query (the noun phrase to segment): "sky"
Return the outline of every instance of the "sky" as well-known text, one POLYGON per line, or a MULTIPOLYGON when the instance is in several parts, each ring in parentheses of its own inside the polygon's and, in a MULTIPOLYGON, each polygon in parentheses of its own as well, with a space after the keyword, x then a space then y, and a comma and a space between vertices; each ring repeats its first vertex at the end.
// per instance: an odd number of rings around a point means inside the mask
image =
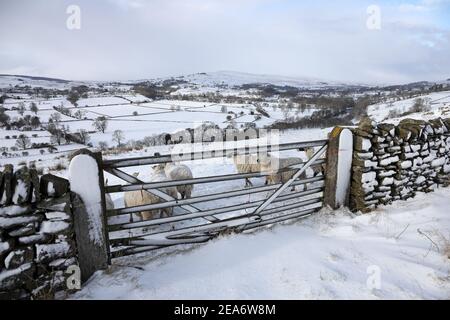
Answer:
POLYGON ((316 1, 280 0, 87 0, 0 0, 0 73, 55 77, 73 80, 133 80, 226 70, 262 74, 270 74, 338 81, 383 84, 404 83, 425 80, 442 80, 450 78, 450 0, 367 1, 363 0, 316 1))

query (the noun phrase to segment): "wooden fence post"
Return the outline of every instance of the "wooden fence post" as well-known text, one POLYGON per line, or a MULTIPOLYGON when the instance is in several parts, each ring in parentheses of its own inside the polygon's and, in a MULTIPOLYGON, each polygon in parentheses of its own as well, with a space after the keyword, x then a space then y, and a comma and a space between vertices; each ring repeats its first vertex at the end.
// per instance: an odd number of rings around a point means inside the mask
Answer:
POLYGON ((333 209, 337 209, 342 206, 348 206, 351 177, 351 170, 353 154, 353 135, 350 129, 341 127, 336 127, 330 132, 327 153, 327 158, 325 184, 324 199, 324 204, 329 206, 333 209))
POLYGON ((74 227, 76 236, 82 281, 86 281, 95 271, 106 268, 110 262, 109 244, 106 223, 105 195, 101 153, 94 153, 86 149, 81 149, 74 154, 70 163, 69 170, 69 177, 74 218, 74 227))

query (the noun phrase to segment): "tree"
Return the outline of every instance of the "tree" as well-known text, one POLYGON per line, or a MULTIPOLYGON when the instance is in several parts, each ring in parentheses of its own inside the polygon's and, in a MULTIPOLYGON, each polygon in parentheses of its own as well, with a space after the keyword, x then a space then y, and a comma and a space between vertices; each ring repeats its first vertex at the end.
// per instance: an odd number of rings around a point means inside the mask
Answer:
POLYGON ((113 133, 112 137, 113 141, 117 142, 118 146, 120 147, 125 139, 125 138, 124 134, 122 130, 115 130, 113 133))
POLYGON ((99 141, 98 144, 99 148, 103 151, 108 149, 108 143, 105 141, 99 141))
POLYGON ((10 118, 8 114, 1 112, 0 113, 0 124, 1 126, 5 126, 9 124, 10 118))
POLYGON ((8 97, 7 96, 3 94, 4 95, 0 96, 0 104, 4 104, 4 102, 8 97))
POLYGON ((51 119, 53 123, 54 123, 56 127, 58 127, 61 120, 61 114, 59 112, 55 112, 50 115, 50 121, 51 119))
POLYGON ((94 120, 93 125, 95 129, 104 133, 107 127, 108 123, 108 122, 105 116, 102 116, 98 117, 94 120))
POLYGON ((85 112, 81 110, 77 110, 74 114, 74 118, 75 117, 78 119, 83 119, 85 116, 85 112))
POLYGON ((77 101, 78 101, 80 97, 79 93, 75 90, 72 89, 69 93, 67 97, 67 100, 73 104, 75 106, 77 106, 77 101))
POLYGON ((34 115, 37 115, 38 109, 38 108, 35 102, 32 102, 30 106, 30 111, 34 113, 36 114, 34 115))
POLYGON ((79 129, 77 132, 78 136, 79 134, 80 141, 81 143, 86 145, 89 141, 90 140, 90 136, 87 130, 83 129, 79 129))
POLYGON ((18 106, 17 111, 22 117, 23 115, 26 110, 25 106, 23 102, 20 102, 18 106))
POLYGON ((40 126, 41 125, 40 118, 37 116, 35 116, 31 118, 30 125, 34 128, 36 128, 40 126))
POLYGON ((421 98, 416 98, 414 101, 414 103, 410 110, 412 112, 425 112, 430 110, 429 104, 429 100, 428 100, 421 98))
POLYGON ((19 148, 24 150, 28 148, 31 144, 31 140, 26 136, 27 135, 21 134, 16 141, 15 145, 19 148))
POLYGON ((61 145, 64 141, 64 136, 63 132, 59 129, 54 129, 56 130, 52 130, 51 134, 51 138, 50 138, 52 143, 55 144, 61 145))

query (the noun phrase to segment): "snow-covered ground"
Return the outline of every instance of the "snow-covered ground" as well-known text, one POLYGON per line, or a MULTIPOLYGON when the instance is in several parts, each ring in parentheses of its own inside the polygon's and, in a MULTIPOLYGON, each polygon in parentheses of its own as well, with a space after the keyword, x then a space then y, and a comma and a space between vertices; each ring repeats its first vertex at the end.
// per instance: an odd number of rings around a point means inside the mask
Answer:
POLYGON ((426 120, 438 118, 439 117, 446 118, 450 117, 450 91, 444 91, 440 92, 437 92, 408 99, 401 100, 390 103, 381 103, 369 106, 368 109, 368 115, 374 120, 378 122, 388 121, 386 122, 396 123, 405 118, 410 118, 426 120), (390 111, 401 114, 409 111, 414 104, 417 98, 422 98, 425 104, 429 109, 428 111, 409 114, 398 117, 390 117, 390 111))
POLYGON ((141 254, 132 259, 120 258, 107 270, 98 272, 89 280, 81 291, 71 296, 72 299, 450 299, 450 216, 447 211, 450 206, 450 188, 442 188, 433 193, 420 194, 414 199, 379 208, 370 214, 354 215, 344 209, 332 211, 326 209, 308 218, 289 224, 281 224, 251 233, 225 236, 181 252, 164 252, 160 254, 141 254))

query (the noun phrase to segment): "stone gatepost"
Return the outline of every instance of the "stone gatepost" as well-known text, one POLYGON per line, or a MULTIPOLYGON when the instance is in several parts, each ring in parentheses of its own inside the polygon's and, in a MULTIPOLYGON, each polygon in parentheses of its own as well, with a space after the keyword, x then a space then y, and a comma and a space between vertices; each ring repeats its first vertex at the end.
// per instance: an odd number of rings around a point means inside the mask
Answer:
POLYGON ((336 209, 342 206, 348 206, 350 188, 353 151, 353 135, 350 129, 343 127, 335 127, 329 135, 329 139, 327 151, 327 159, 324 198, 324 204, 329 206, 333 209, 336 209))
POLYGON ((108 237, 106 225, 106 214, 103 172, 101 166, 101 154, 92 152, 86 149, 82 149, 75 153, 70 163, 69 174, 70 187, 73 192, 72 202, 74 214, 74 226, 77 240, 82 282, 86 281, 92 274, 98 270, 105 269, 110 262, 108 237))

